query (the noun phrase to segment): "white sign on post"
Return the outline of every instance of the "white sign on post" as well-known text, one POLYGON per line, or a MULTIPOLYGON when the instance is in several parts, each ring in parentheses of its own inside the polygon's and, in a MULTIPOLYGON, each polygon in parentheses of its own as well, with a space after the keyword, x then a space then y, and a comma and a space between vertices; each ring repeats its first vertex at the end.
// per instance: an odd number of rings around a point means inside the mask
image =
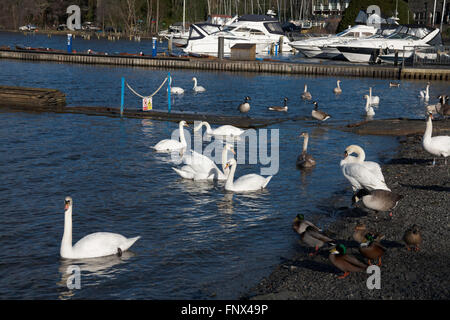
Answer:
POLYGON ((142 100, 142 109, 143 111, 147 111, 152 110, 152 97, 144 97, 142 100))
POLYGON ((75 5, 71 5, 67 8, 66 13, 71 14, 67 19, 67 28, 72 31, 81 29, 81 11, 79 6, 75 5))

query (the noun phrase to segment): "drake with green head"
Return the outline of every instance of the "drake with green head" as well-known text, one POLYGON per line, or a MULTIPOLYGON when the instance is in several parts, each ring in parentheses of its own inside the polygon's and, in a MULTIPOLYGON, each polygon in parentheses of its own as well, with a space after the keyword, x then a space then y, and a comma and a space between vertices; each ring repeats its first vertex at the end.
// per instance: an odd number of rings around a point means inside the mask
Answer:
POLYGON ((347 249, 344 244, 338 244, 330 250, 329 259, 335 267, 344 272, 345 273, 337 278, 341 279, 344 278, 350 274, 350 272, 360 272, 366 270, 367 266, 366 264, 360 261, 352 255, 346 253, 347 249))
POLYGON ((353 239, 359 243, 362 243, 366 241, 366 235, 369 233, 373 234, 374 239, 376 242, 380 242, 385 236, 380 234, 369 231, 365 224, 361 223, 359 223, 354 227, 353 239))
POLYGON ((378 259, 378 266, 381 266, 381 258, 384 254, 384 253, 387 249, 378 242, 376 242, 375 237, 371 234, 370 233, 365 236, 366 241, 361 243, 359 248, 359 252, 368 259, 368 262, 370 266, 372 264, 370 260, 374 260, 378 259))
POLYGON ((313 228, 315 230, 319 232, 323 231, 311 222, 307 220, 304 219, 304 215, 302 214, 297 214, 297 215, 293 221, 292 226, 295 231, 299 234, 301 234, 305 232, 307 227, 309 226, 313 228))

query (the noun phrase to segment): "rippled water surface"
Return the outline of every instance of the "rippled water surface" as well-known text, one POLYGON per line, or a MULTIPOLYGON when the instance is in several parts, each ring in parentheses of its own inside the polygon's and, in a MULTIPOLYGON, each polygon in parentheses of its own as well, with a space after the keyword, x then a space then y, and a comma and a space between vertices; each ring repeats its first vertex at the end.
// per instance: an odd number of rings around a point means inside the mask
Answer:
MULTIPOLYGON (((269 273, 282 257, 288 257, 299 248, 298 239, 289 226, 297 213, 302 213, 323 227, 338 217, 338 207, 350 205, 350 186, 340 172, 339 163, 346 145, 359 144, 365 149, 368 159, 382 162, 390 157, 396 145, 392 137, 359 136, 335 130, 311 120, 289 121, 270 126, 268 130, 279 129, 279 169, 265 191, 248 194, 225 193, 223 182, 196 182, 183 180, 174 172, 168 155, 155 153, 150 147, 171 135, 177 124, 143 119, 124 119, 68 114, 14 112, 0 109, 0 244, 0 297, 24 299, 234 299, 269 273), (140 235, 141 239, 121 257, 68 261, 58 257, 64 222, 64 198, 68 194, 74 199, 73 228, 74 242, 89 233, 100 231, 117 232, 129 237, 140 235), (295 160, 301 150, 300 131, 310 132, 309 151, 319 163, 310 173, 295 169, 295 160), (74 264, 81 267, 81 289, 69 290, 66 285, 68 267, 74 264)), ((312 105, 299 99, 305 82, 320 108, 332 114, 334 122, 356 122, 364 119, 362 95, 367 93, 370 86, 382 100, 374 118, 406 117, 423 118, 424 103, 417 98, 418 91, 426 85, 422 82, 402 81, 401 88, 388 88, 389 79, 341 78, 343 92, 339 97, 332 94, 337 78, 240 73, 207 72, 192 70, 167 70, 0 60, 0 85, 56 88, 66 93, 68 105, 120 106, 120 78, 124 77, 136 91, 148 95, 156 89, 170 71, 176 85, 187 89, 186 93, 172 101, 173 110, 198 111, 221 114, 237 115, 236 107, 247 94, 251 97, 252 116, 275 117, 266 106, 281 103, 283 97, 289 97, 289 114, 275 114, 280 117, 309 116, 312 105), (193 75, 208 90, 202 94, 191 93, 193 75)), ((236 176, 258 172, 263 165, 246 163, 238 165, 236 176)), ((0 34, 0 45, 26 42, 25 36, 0 34)), ((141 100, 127 90, 125 100, 126 109, 140 109, 141 100)), ((163 90, 154 96, 155 109, 167 109, 167 93, 163 90)), ((431 82, 431 99, 449 88, 445 82, 431 82)), ((121 41, 124 51, 135 42, 121 41)), ((101 48, 103 43, 91 40, 90 44, 101 48)))

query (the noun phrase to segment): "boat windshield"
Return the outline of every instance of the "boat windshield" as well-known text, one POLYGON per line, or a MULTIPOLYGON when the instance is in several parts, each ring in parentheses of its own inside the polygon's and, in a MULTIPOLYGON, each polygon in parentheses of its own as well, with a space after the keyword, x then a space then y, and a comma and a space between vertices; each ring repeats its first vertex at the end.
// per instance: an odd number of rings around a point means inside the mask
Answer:
POLYGON ((417 40, 422 39, 428 35, 431 31, 429 28, 423 27, 417 27, 399 26, 395 31, 394 33, 387 37, 387 38, 392 39, 410 39, 417 40))
POLYGON ((269 32, 270 33, 274 34, 278 34, 283 35, 284 33, 280 23, 277 21, 275 22, 265 22, 264 25, 269 32))

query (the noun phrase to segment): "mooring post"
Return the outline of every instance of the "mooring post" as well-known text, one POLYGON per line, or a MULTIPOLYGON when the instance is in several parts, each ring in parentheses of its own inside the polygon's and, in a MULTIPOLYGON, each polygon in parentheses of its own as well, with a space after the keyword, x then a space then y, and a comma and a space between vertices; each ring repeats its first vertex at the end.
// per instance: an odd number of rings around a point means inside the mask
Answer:
POLYGON ((121 101, 120 114, 121 118, 123 116, 124 102, 125 83, 125 79, 123 76, 121 79, 121 101))
POLYGON ((221 60, 225 59, 224 58, 224 38, 225 37, 222 36, 218 37, 218 58, 221 60))
POLYGON ((168 76, 168 113, 170 113, 171 109, 171 87, 170 89, 171 85, 171 76, 169 71, 168 76))

